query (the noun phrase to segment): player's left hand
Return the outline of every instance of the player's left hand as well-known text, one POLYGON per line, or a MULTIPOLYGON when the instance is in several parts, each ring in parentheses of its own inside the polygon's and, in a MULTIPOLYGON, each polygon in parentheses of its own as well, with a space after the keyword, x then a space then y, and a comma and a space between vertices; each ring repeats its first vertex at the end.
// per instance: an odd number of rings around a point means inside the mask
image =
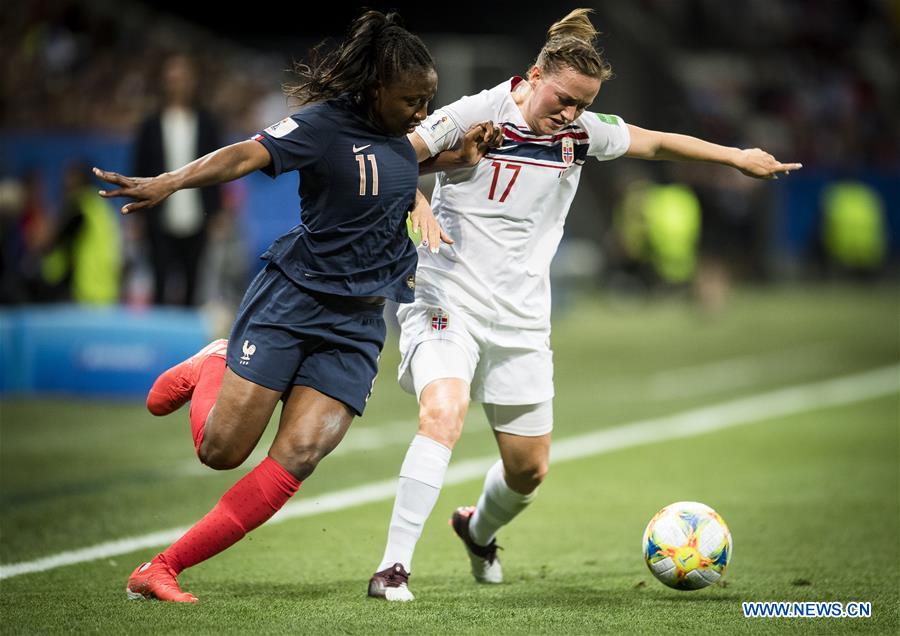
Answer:
POLYGON ((741 150, 735 166, 744 174, 751 177, 766 179, 777 179, 780 174, 788 175, 792 171, 802 169, 802 163, 781 163, 767 152, 758 148, 741 150))
POLYGON ((417 191, 416 204, 410 215, 410 227, 412 235, 422 235, 421 245, 430 248, 432 253, 437 254, 441 243, 453 244, 454 240, 444 232, 434 216, 429 202, 422 193, 417 191))

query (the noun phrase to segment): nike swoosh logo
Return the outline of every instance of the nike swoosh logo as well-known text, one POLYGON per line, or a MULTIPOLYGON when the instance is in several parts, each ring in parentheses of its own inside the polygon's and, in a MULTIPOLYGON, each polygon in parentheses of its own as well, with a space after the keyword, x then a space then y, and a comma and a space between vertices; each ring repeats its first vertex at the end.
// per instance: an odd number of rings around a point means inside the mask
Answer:
POLYGON ((368 144, 364 146, 358 147, 354 144, 352 148, 353 152, 357 153, 371 146, 371 144, 368 144))

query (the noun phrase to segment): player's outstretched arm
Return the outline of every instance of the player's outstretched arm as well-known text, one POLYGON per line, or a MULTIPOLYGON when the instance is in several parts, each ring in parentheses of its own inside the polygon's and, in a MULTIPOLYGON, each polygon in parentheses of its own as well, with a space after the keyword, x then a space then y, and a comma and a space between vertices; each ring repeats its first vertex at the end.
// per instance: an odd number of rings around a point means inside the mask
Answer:
POLYGON ((97 168, 93 168, 94 175, 119 188, 112 190, 100 190, 99 195, 105 198, 126 197, 135 200, 121 207, 121 214, 127 214, 139 209, 154 207, 178 190, 200 187, 222 183, 239 178, 269 164, 271 160, 270 154, 260 142, 249 140, 223 147, 196 160, 172 172, 163 173, 155 177, 129 177, 97 168))
POLYGON ((636 158, 655 160, 705 161, 723 164, 736 168, 746 175, 757 178, 776 179, 779 174, 788 174, 803 167, 801 163, 782 163, 767 152, 758 148, 746 149, 723 146, 685 135, 643 129, 632 125, 628 125, 631 141, 626 156, 636 158))

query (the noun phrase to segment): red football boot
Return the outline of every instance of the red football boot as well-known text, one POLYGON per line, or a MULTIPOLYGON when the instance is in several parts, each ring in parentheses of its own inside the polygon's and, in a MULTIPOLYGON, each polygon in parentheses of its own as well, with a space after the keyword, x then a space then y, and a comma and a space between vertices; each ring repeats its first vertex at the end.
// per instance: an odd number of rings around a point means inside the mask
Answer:
POLYGON ((140 565, 131 575, 126 586, 127 597, 131 600, 141 600, 154 599, 171 602, 197 603, 199 599, 192 594, 182 591, 177 583, 175 574, 166 564, 159 562, 149 562, 140 565))
POLYGON ((178 409, 190 400, 198 381, 201 368, 204 362, 211 356, 226 357, 227 349, 227 339, 220 339, 211 343, 186 360, 170 368, 159 376, 149 391, 147 399, 147 408, 153 415, 160 416, 169 414, 178 409))

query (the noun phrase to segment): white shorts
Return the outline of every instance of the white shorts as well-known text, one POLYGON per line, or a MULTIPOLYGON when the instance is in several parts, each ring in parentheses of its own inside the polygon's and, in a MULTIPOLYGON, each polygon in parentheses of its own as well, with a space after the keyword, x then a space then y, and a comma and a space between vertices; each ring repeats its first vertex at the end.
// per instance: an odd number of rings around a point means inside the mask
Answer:
MULTIPOLYGON (((472 377, 471 367, 463 349, 450 340, 434 340, 421 343, 414 352, 409 367, 417 398, 421 396, 422 391, 433 381, 446 378, 460 378, 466 380, 472 377), (436 375, 434 369, 440 370, 436 375)), ((535 404, 505 405, 483 402, 482 406, 489 424, 494 431, 528 437, 541 436, 551 433, 553 428, 553 410, 552 399, 535 404)))
POLYGON ((417 301, 399 307, 397 316, 401 325, 399 381, 403 389, 419 397, 422 389, 433 380, 450 377, 461 378, 470 384, 470 396, 473 401, 498 405, 534 405, 549 401, 554 397, 552 352, 549 345, 549 331, 532 331, 510 328, 480 320, 451 306, 436 307, 417 301), (439 345, 422 348, 422 343, 439 343, 439 345), (419 358, 412 364, 413 356, 419 358))

